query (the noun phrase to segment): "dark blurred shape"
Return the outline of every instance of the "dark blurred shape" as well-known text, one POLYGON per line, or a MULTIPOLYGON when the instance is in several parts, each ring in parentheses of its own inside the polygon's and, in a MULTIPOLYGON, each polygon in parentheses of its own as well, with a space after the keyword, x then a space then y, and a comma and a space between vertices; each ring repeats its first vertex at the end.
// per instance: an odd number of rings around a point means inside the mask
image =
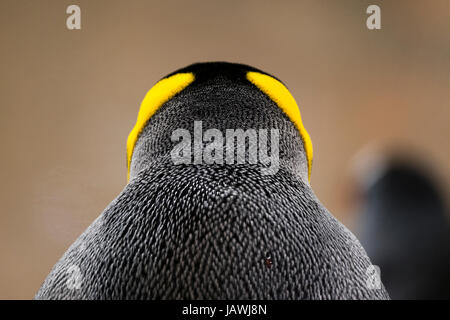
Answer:
POLYGON ((367 169, 359 176, 363 202, 358 232, 360 241, 374 264, 380 267, 382 280, 392 299, 450 299, 450 231, 444 197, 434 175, 430 172, 429 167, 412 160, 414 157, 396 155, 379 161, 377 165, 367 169))

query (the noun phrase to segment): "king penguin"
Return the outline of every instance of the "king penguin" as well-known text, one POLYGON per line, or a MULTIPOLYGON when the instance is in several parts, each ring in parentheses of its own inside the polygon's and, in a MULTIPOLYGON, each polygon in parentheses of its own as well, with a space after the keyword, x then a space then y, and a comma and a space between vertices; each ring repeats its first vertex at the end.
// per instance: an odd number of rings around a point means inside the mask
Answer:
MULTIPOLYGON (((143 99, 136 123, 128 138, 127 145, 128 183, 119 195, 70 247, 53 268, 36 295, 36 299, 389 299, 382 284, 370 281, 371 262, 356 237, 327 210, 316 197, 309 183, 313 154, 311 140, 303 125, 299 109, 292 95, 280 80, 262 71, 246 65, 221 62, 195 63, 170 74, 155 84, 143 99), (177 148, 183 138, 173 133, 182 131, 189 138, 198 134, 195 124, 200 122, 203 130, 214 129, 216 146, 220 145, 219 133, 241 130, 244 134, 245 156, 231 163, 222 159, 218 148, 213 161, 201 161, 201 146, 186 142, 181 150, 177 148), (278 169, 264 173, 267 163, 260 157, 257 163, 243 160, 253 157, 249 132, 266 132, 273 132, 273 139, 259 139, 260 147, 266 144, 278 169), (185 156, 182 162, 174 161, 174 153, 185 156)), ((223 152, 228 152, 237 141, 225 146, 223 152)), ((226 154, 236 155, 235 150, 226 154)))
POLYGON ((444 195, 440 184, 427 161, 418 161, 418 156, 409 152, 376 155, 377 160, 373 165, 363 169, 358 176, 363 203, 361 208, 358 234, 362 244, 373 262, 381 268, 381 278, 392 299, 450 299, 450 223, 444 195))

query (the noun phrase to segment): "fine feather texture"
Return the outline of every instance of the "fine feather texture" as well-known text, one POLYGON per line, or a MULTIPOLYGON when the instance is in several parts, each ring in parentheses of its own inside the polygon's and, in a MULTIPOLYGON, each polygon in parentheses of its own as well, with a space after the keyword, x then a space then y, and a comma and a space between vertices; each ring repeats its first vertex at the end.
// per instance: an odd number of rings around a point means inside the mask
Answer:
POLYGON ((246 72, 256 69, 241 65, 221 63, 192 65, 177 72, 194 72, 196 81, 163 105, 148 122, 135 145, 130 168, 130 182, 122 192, 75 242, 54 267, 36 295, 36 299, 388 299, 385 289, 368 289, 366 270, 372 264, 357 239, 323 207, 312 191, 308 181, 308 166, 301 137, 295 126, 276 104, 245 78, 246 72), (280 168, 275 175, 262 175, 258 164, 220 164, 174 165, 170 156, 174 144, 171 140, 171 133, 180 127, 193 132, 193 121, 202 120, 204 128, 231 129, 280 129, 279 151, 280 168), (81 273, 81 285, 75 288, 67 285, 68 270, 75 265, 81 273))

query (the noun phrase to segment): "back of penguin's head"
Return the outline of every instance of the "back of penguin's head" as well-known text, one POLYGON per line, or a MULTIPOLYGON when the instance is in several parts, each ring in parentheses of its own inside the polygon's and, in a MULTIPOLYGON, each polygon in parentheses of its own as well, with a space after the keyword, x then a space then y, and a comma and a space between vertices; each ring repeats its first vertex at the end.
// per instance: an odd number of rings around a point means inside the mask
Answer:
POLYGON ((438 218, 444 218, 445 212, 445 202, 441 190, 440 182, 430 164, 416 158, 411 154, 394 153, 386 158, 372 174, 371 181, 363 188, 368 206, 375 206, 382 210, 378 215, 386 212, 386 219, 391 220, 397 218, 403 219, 438 218))
MULTIPOLYGON (((127 148, 127 162, 129 173, 131 179, 144 169, 161 162, 173 162, 170 156, 177 144, 177 133, 188 132, 192 140, 192 164, 196 153, 203 152, 195 148, 196 139, 200 137, 205 148, 209 139, 212 143, 216 138, 208 137, 207 131, 215 128, 214 135, 222 134, 224 147, 223 158, 223 165, 227 165, 226 147, 227 130, 240 130, 245 133, 246 156, 249 160, 250 132, 256 133, 257 142, 265 143, 258 134, 267 132, 267 146, 269 150, 274 147, 271 143, 277 130, 279 134, 278 152, 279 170, 288 170, 308 184, 312 161, 312 144, 308 134, 304 128, 297 104, 287 88, 276 78, 262 71, 246 65, 221 62, 209 62, 193 64, 169 74, 152 87, 143 100, 136 124, 128 137, 127 148)), ((258 161, 260 154, 256 150, 258 161)), ((257 149, 262 145, 257 144, 257 149)))

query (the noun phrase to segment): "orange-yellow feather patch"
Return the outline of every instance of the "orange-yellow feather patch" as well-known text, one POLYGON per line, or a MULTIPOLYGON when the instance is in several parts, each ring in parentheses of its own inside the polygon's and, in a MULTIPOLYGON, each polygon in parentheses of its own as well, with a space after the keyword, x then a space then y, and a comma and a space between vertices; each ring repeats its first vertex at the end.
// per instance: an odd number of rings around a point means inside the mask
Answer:
POLYGON ((140 134, 148 121, 163 104, 172 98, 194 81, 195 78, 193 73, 179 73, 161 80, 150 89, 142 101, 135 126, 129 134, 127 142, 127 179, 129 180, 131 160, 134 148, 140 134))
POLYGON ((310 180, 312 167, 313 153, 313 149, 312 142, 308 133, 303 125, 299 108, 295 100, 289 91, 281 82, 270 76, 257 72, 247 72, 247 79, 256 86, 281 108, 288 116, 290 120, 294 123, 298 130, 303 141, 305 151, 308 165, 308 177, 310 180))

